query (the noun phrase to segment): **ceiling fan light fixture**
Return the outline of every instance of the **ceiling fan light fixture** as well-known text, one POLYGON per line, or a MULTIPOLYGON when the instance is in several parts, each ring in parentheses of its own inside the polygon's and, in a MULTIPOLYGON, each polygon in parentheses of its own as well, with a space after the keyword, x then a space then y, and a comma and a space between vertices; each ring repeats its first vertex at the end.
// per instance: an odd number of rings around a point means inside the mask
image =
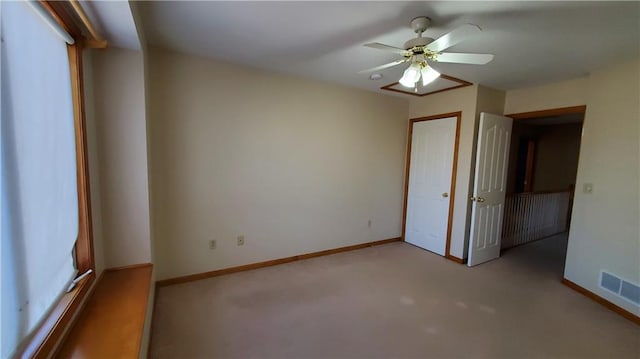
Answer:
POLYGON ((425 86, 434 81, 441 75, 440 73, 428 65, 421 69, 422 81, 422 86, 425 86))
POLYGON ((420 65, 416 63, 412 63, 404 72, 403 76, 400 78, 399 82, 402 86, 410 88, 414 87, 416 83, 420 80, 421 74, 421 70, 420 65))
POLYGON ((435 39, 422 36, 424 31, 430 26, 431 19, 424 16, 418 16, 411 21, 411 27, 418 36, 406 41, 403 48, 382 44, 377 42, 365 44, 364 46, 401 55, 404 58, 382 65, 358 72, 360 73, 373 72, 397 66, 406 63, 410 63, 409 67, 405 69, 403 75, 398 81, 401 86, 408 88, 413 88, 415 92, 418 92, 419 81, 422 80, 421 87, 425 87, 441 76, 438 71, 430 67, 429 63, 436 62, 483 65, 493 60, 494 55, 490 54, 447 52, 443 51, 483 31, 479 26, 472 24, 464 24, 445 34, 435 39))

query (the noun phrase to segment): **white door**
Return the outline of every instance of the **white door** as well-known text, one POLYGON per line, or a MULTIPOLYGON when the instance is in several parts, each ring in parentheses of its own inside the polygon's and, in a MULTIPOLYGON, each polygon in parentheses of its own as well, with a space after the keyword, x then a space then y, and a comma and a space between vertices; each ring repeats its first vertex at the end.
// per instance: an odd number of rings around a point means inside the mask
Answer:
POLYGON ((476 158, 474 188, 472 195, 472 213, 468 265, 473 266, 499 257, 506 188, 506 182, 512 123, 511 118, 486 113, 481 113, 480 119, 476 158))
POLYGON ((417 122, 413 123, 411 146, 409 180, 407 200, 407 210, 405 228, 405 241, 441 255, 445 255, 449 208, 451 196, 450 195, 457 124, 457 117, 447 118, 417 122))

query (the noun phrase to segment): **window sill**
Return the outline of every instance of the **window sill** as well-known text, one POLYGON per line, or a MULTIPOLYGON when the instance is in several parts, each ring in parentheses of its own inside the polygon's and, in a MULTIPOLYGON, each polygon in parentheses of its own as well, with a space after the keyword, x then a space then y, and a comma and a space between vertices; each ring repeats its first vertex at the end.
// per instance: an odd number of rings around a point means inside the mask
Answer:
POLYGON ((140 352, 145 319, 152 278, 152 264, 113 270, 105 270, 95 287, 94 291, 68 335, 62 344, 56 358, 137 358, 140 352))

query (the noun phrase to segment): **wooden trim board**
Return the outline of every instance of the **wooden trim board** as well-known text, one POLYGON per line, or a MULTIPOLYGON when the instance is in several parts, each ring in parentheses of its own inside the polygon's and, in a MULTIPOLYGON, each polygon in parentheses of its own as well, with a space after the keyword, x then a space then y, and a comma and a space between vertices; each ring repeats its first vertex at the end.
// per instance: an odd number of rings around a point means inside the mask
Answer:
POLYGON ((401 241, 401 237, 363 243, 332 249, 315 252, 266 261, 222 269, 172 278, 157 281, 156 285, 160 287, 199 280, 222 275, 234 273, 283 264, 305 259, 340 253, 394 242, 401 241))
POLYGON ((441 74, 440 77, 447 80, 458 83, 458 85, 456 85, 438 90, 424 93, 416 93, 409 90, 396 89, 392 87, 399 84, 399 82, 395 82, 381 87, 380 89, 409 95, 414 96, 421 97, 438 93, 452 90, 473 85, 472 83, 449 75, 441 74))
POLYGON ((408 198, 409 177, 411 161, 411 153, 413 126, 414 122, 418 122, 456 117, 456 132, 454 145, 453 162, 451 180, 450 197, 446 238, 445 254, 445 258, 451 259, 457 261, 451 258, 458 258, 450 255, 450 250, 455 193, 459 143, 461 122, 462 111, 442 114, 425 117, 415 118, 409 120, 406 157, 405 172, 404 194, 403 203, 402 228, 402 239, 405 240, 406 222, 408 198))
POLYGON ((562 278, 562 283, 568 287, 599 303, 600 304, 617 313, 636 324, 640 325, 640 317, 615 304, 596 294, 565 278, 562 278))
POLYGON ((462 264, 466 264, 467 262, 467 260, 466 259, 462 259, 455 256, 449 254, 444 257, 446 258, 457 263, 462 264))
POLYGON ((527 119, 543 117, 559 116, 561 115, 579 113, 586 113, 586 105, 580 105, 582 106, 577 106, 558 108, 543 110, 532 111, 519 113, 509 114, 504 116, 509 117, 515 120, 527 119))

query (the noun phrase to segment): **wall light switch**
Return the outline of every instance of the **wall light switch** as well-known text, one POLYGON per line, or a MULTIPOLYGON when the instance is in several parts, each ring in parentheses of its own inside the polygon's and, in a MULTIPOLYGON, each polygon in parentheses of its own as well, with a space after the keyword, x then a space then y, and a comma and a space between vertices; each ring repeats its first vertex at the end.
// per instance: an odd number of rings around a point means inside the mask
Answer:
POLYGON ((593 184, 591 183, 584 183, 583 188, 583 193, 590 194, 593 192, 593 184))
POLYGON ((214 250, 216 247, 216 241, 214 240, 210 240, 209 243, 209 248, 210 250, 214 250))
POLYGON ((244 235, 241 235, 237 237, 237 245, 240 246, 244 245, 245 241, 245 239, 244 235))

